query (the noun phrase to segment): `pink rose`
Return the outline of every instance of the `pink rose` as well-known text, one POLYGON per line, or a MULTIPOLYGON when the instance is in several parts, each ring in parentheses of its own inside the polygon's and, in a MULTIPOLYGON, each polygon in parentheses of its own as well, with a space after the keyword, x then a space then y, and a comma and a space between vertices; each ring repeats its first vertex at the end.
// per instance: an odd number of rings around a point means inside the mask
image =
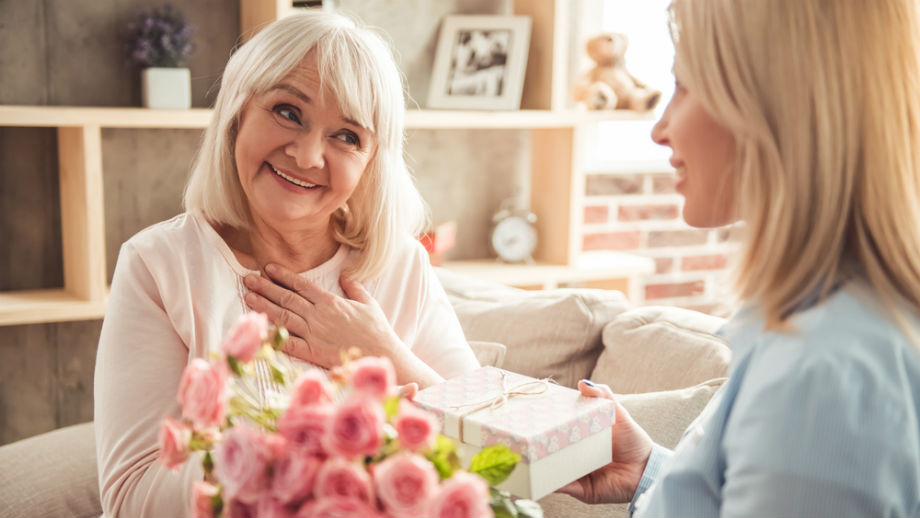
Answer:
POLYGON ((439 424, 436 418, 429 413, 406 401, 400 401, 399 411, 393 419, 393 425, 397 432, 399 443, 404 448, 416 452, 421 452, 431 448, 435 445, 439 424))
POLYGON ((189 458, 189 443, 191 439, 191 430, 183 423, 168 416, 162 423, 159 434, 160 461, 170 469, 175 470, 184 462, 189 458))
POLYGON ((443 482, 440 489, 434 498, 429 515, 441 518, 493 518, 494 514, 489 504, 489 491, 488 486, 484 479, 478 475, 462 472, 455 472, 451 478, 443 482))
POLYGON ((257 516, 261 518, 294 518, 297 507, 293 508, 274 498, 269 494, 265 494, 256 506, 257 510, 257 516))
POLYGON ((280 457, 274 465, 271 492, 274 497, 284 504, 299 503, 313 492, 315 479, 323 461, 314 456, 306 455, 297 450, 288 448, 280 457))
POLYGON ((329 452, 350 459, 360 455, 372 455, 376 454, 383 441, 383 432, 385 421, 385 415, 381 404, 377 401, 366 397, 357 396, 351 398, 336 408, 328 427, 324 439, 324 444, 329 452))
POLYGON ((182 407, 183 416, 191 420, 196 428, 207 428, 219 426, 224 419, 229 401, 228 376, 227 370, 223 364, 213 365, 201 358, 195 358, 185 367, 180 383, 177 399, 182 407))
POLYGON ((317 474, 314 490, 314 495, 318 500, 326 498, 339 497, 362 502, 371 506, 375 500, 372 482, 370 476, 361 465, 341 458, 331 458, 324 463, 317 474))
POLYGON ((311 518, 315 517, 332 518, 379 518, 383 515, 374 507, 369 506, 365 503, 360 501, 339 497, 331 497, 309 502, 304 505, 297 513, 297 518, 311 518))
POLYGON ((290 446, 304 454, 312 455, 325 453, 324 440, 335 411, 335 405, 327 403, 308 406, 290 406, 277 422, 279 433, 286 438, 290 446))
POLYGON ((191 508, 192 506, 192 515, 196 518, 215 518, 216 515, 214 511, 213 500, 219 493, 218 487, 203 481, 196 481, 193 486, 191 508))
POLYGON ((245 502, 233 497, 229 498, 225 498, 225 510, 227 518, 256 518, 259 516, 258 511, 258 502, 252 503, 245 502))
POLYGON ((215 476, 223 486, 227 496, 244 502, 253 503, 260 501, 261 493, 269 486, 268 466, 278 449, 277 437, 271 437, 252 428, 244 422, 241 422, 224 432, 222 440, 214 450, 215 476))
POLYGON ((302 374, 295 382, 291 391, 291 402, 290 406, 303 406, 321 403, 327 403, 332 402, 332 390, 326 377, 319 369, 309 369, 302 374))
POLYGON ((430 461, 416 454, 400 453, 388 458, 376 466, 373 472, 376 491, 386 510, 391 516, 410 517, 422 517, 428 512, 433 496, 438 491, 439 476, 430 461))
POLYGON ((244 363, 250 362, 266 340, 268 336, 269 321, 267 315, 260 313, 250 312, 243 315, 240 319, 231 329, 221 345, 221 349, 226 355, 231 356, 244 363))
POLYGON ((357 391, 378 399, 382 400, 395 392, 395 374, 392 364, 389 359, 380 357, 363 357, 346 364, 350 373, 352 387, 357 391))

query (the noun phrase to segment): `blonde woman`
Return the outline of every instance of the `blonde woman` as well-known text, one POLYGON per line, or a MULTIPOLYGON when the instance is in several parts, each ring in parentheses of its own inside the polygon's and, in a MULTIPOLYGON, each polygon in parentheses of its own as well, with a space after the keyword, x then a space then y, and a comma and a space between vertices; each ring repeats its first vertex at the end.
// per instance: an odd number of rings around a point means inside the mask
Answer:
MULTIPOLYGON (((672 148, 678 191, 686 198, 682 216, 693 226, 712 227, 743 221, 744 240, 738 260, 737 290, 743 305, 722 331, 734 350, 730 379, 671 453, 654 444, 620 407, 613 437, 614 462, 564 489, 588 502, 630 502, 636 516, 920 516, 920 14, 917 0, 675 0, 670 7, 675 48, 676 93, 651 134, 656 143, 672 148)), ((583 394, 612 398, 609 388, 582 381, 583 394)))
POLYGON ((210 126, 207 130, 184 197, 187 212, 138 233, 121 247, 99 345, 95 381, 95 420, 102 503, 106 516, 184 516, 192 483, 203 476, 198 463, 187 463, 177 476, 158 463, 157 430, 163 417, 180 413, 175 396, 184 365, 213 351, 242 313, 256 309, 288 328, 292 337, 284 350, 293 358, 325 367, 336 365, 344 348, 357 346, 366 354, 392 358, 399 383, 426 386, 479 367, 443 290, 434 275, 423 247, 413 238, 424 223, 423 204, 402 159, 404 102, 401 78, 390 51, 378 36, 341 15, 315 11, 284 18, 270 25, 236 51, 226 66, 210 126))

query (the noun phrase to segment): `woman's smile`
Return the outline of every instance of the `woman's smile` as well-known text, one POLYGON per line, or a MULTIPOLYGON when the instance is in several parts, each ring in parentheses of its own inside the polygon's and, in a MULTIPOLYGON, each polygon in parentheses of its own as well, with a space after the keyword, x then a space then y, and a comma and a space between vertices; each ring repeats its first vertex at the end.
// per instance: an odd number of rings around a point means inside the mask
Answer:
POLYGON ((278 177, 283 180, 285 184, 289 184, 309 190, 311 189, 315 189, 322 186, 305 180, 299 179, 291 175, 285 173, 275 167, 270 162, 265 162, 269 169, 278 177))

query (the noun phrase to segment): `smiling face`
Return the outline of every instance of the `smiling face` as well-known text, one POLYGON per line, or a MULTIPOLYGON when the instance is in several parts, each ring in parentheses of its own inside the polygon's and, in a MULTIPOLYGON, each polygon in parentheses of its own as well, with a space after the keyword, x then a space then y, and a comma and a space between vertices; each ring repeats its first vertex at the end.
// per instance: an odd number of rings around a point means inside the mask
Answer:
POLYGON ((294 71, 267 91, 251 98, 243 109, 235 142, 234 157, 238 175, 254 222, 266 224, 277 230, 304 230, 328 233, 331 215, 346 203, 374 155, 376 143, 373 133, 344 115, 331 95, 320 96, 318 73, 313 59, 309 54, 294 71))
POLYGON ((678 83, 673 96, 661 118, 652 130, 652 138, 657 144, 670 147, 673 152, 670 163, 676 170, 678 178, 675 188, 685 199, 683 218, 691 226, 705 228, 715 227, 734 223, 736 219, 735 212, 734 173, 735 139, 728 129, 714 120, 694 94, 678 83))

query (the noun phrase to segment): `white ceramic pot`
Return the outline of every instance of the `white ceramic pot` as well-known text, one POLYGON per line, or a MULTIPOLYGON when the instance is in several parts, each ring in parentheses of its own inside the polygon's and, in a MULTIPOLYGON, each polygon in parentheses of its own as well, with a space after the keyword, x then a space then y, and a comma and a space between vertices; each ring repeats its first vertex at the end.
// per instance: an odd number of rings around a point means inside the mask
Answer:
POLYGON ((187 109, 191 107, 190 72, 189 68, 170 68, 154 67, 143 69, 142 74, 142 91, 143 105, 148 108, 160 108, 187 109))

